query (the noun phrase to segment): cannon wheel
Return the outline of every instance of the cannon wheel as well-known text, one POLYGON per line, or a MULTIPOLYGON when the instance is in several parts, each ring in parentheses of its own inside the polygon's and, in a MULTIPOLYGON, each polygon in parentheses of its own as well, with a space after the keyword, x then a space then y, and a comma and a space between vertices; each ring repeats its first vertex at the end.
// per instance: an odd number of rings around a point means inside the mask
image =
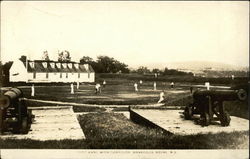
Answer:
POLYGON ((210 122, 209 114, 208 113, 204 113, 202 117, 201 118, 201 125, 204 126, 208 126, 210 122))
POLYGON ((230 116, 228 112, 224 112, 224 114, 222 116, 220 120, 221 120, 221 125, 224 126, 229 126, 231 120, 230 116))
POLYGON ((27 114, 28 122, 29 126, 32 122, 32 111, 30 110, 28 110, 27 114))
POLYGON ((20 132, 20 133, 25 134, 27 134, 29 130, 28 118, 26 117, 24 117, 22 121, 20 132))
POLYGON ((186 120, 190 120, 192 117, 192 107, 188 106, 187 105, 184 111, 184 117, 186 120))
POLYGON ((243 101, 247 99, 247 93, 244 89, 240 89, 239 91, 238 89, 237 95, 239 99, 239 100, 243 101))
MULTIPOLYGON (((32 122, 32 115, 31 110, 28 110, 27 115, 27 131, 28 131, 30 130, 32 122)), ((28 133, 28 132, 27 132, 27 133, 28 133)))

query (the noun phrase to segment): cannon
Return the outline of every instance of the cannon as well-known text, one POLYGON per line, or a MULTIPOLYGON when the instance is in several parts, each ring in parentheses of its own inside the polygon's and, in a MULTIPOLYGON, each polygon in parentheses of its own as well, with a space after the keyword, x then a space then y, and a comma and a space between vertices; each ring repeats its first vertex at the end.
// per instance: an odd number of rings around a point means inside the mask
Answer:
POLYGON ((229 126, 231 119, 229 113, 225 110, 224 105, 224 101, 233 101, 238 100, 243 101, 247 99, 247 94, 246 90, 242 89, 238 89, 240 90, 198 90, 193 93, 193 101, 190 105, 185 107, 184 114, 184 118, 188 120, 191 119, 194 114, 199 114, 200 116, 199 120, 201 125, 203 126, 207 126, 213 121, 219 120, 222 126, 229 126))
POLYGON ((15 88, 11 88, 7 90, 2 90, 2 94, 0 97, 0 133, 2 134, 5 132, 11 132, 17 134, 26 134, 29 132, 31 125, 33 116, 31 110, 29 110, 25 104, 25 102, 23 99, 23 92, 19 89, 15 88))

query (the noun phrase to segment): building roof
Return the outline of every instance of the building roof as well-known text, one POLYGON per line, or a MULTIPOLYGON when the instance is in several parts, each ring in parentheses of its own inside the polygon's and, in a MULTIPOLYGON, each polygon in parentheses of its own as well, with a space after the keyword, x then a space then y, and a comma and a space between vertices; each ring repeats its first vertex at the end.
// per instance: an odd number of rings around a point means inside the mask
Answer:
POLYGON ((75 72, 79 73, 94 72, 94 71, 91 65, 87 64, 82 64, 75 62, 69 62, 53 61, 37 60, 31 61, 33 60, 27 60, 27 64, 26 61, 22 61, 25 67, 26 69, 27 67, 28 72, 75 72))

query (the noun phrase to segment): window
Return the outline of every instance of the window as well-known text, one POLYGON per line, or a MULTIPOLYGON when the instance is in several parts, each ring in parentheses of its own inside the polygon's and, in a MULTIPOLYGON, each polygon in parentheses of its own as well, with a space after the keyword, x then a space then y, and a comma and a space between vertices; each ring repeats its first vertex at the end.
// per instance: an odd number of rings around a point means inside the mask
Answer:
POLYGON ((61 63, 56 63, 57 68, 61 69, 59 68, 61 68, 61 63))
POLYGON ((68 78, 68 73, 66 73, 66 78, 68 78))
POLYGON ((37 78, 36 77, 36 72, 33 72, 33 79, 37 78))
POLYGON ((79 64, 76 63, 74 64, 75 68, 79 69, 79 64))
POLYGON ((63 68, 66 68, 67 67, 66 63, 62 63, 63 68))
POLYGON ((47 68, 47 62, 42 62, 43 67, 46 68, 47 68))
POLYGON ((80 73, 78 73, 78 78, 80 78, 80 73))
POLYGON ((47 71, 46 73, 46 78, 50 77, 49 76, 49 73, 47 71))
POLYGON ((33 67, 34 69, 34 64, 35 66, 34 62, 29 62, 29 63, 32 69, 33 67))
POLYGON ((84 64, 85 69, 88 71, 89 71, 89 65, 88 64, 84 64))
POLYGON ((90 72, 88 72, 88 78, 90 78, 90 72))
POLYGON ((52 68, 55 68, 55 63, 51 62, 50 64, 52 68))
POLYGON ((72 68, 72 63, 68 63, 68 66, 71 70, 72 68))
POLYGON ((60 73, 60 78, 62 78, 62 73, 60 73))

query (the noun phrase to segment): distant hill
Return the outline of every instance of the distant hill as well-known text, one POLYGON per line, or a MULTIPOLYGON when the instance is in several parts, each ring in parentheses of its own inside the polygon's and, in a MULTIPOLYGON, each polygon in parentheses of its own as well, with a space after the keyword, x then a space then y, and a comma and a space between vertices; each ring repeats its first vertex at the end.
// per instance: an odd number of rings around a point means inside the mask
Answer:
POLYGON ((190 61, 186 62, 177 62, 165 64, 168 66, 166 67, 173 68, 185 69, 200 70, 208 69, 217 70, 245 70, 249 69, 245 67, 245 68, 243 67, 227 64, 217 62, 201 61, 190 61))
POLYGON ((148 67, 150 69, 156 68, 163 69, 166 67, 170 69, 174 69, 189 70, 196 70, 194 71, 203 70, 216 70, 223 71, 221 70, 227 71, 231 70, 238 71, 247 71, 248 69, 248 67, 244 67, 236 66, 233 65, 216 62, 202 61, 182 61, 184 62, 180 62, 156 63, 147 63, 136 66, 137 65, 131 66, 134 68, 141 66, 141 65, 144 66, 148 67))

